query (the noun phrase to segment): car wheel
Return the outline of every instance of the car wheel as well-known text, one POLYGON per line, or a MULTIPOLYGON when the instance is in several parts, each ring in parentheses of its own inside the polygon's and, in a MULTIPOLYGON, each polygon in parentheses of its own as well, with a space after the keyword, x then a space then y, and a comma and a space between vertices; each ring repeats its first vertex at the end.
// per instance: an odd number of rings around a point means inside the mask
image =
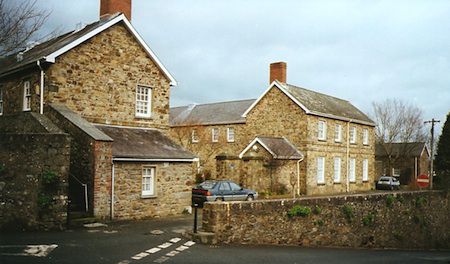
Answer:
POLYGON ((215 201, 219 202, 223 202, 225 200, 221 197, 218 198, 217 197, 215 201))
POLYGON ((248 195, 246 199, 246 201, 253 201, 254 200, 254 196, 252 195, 248 195))
POLYGON ((391 191, 395 189, 394 188, 393 186, 390 186, 390 189, 391 191))

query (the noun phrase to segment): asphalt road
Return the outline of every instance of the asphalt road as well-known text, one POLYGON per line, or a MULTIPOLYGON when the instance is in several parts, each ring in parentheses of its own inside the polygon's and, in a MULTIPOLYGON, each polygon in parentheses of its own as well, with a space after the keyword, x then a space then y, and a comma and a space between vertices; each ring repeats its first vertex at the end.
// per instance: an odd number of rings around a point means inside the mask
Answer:
POLYGON ((341 249, 315 249, 295 247, 269 246, 244 246, 240 245, 220 246, 212 246, 196 244, 181 236, 181 232, 192 228, 192 217, 183 218, 114 223, 104 227, 84 228, 57 232, 0 233, 0 263, 105 263, 121 264, 136 263, 269 263, 414 263, 450 263, 450 251, 416 251, 341 249))

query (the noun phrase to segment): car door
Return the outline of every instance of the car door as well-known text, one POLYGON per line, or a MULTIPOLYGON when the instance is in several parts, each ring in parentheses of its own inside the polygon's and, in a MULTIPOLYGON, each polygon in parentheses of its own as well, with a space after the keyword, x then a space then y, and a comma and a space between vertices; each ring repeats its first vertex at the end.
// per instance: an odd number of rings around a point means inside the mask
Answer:
POLYGON ((242 187, 237 184, 233 182, 230 182, 230 186, 233 194, 233 200, 237 201, 241 201, 246 200, 247 196, 247 194, 242 187))
POLYGON ((219 187, 218 190, 218 196, 223 198, 224 201, 231 201, 233 198, 232 191, 230 186, 228 182, 221 182, 219 187))

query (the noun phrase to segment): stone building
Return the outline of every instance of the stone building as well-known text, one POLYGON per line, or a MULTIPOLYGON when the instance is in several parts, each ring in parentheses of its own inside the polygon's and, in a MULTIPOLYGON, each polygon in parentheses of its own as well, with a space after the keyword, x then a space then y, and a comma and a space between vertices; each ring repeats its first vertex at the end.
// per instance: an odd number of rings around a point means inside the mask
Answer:
MULTIPOLYGON (((0 129, 2 134, 45 133, 45 131, 26 131, 21 116, 26 115, 30 118, 44 119, 58 128, 58 132, 70 137, 70 147, 69 163, 56 170, 68 183, 68 195, 71 209, 86 210, 92 215, 99 218, 110 218, 131 219, 178 214, 190 203, 190 187, 192 182, 194 155, 168 138, 169 120, 169 103, 170 89, 178 83, 135 30, 127 18, 131 18, 131 1, 101 0, 100 20, 4 58, 0 62, 0 129)), ((26 171, 27 164, 23 164, 23 172, 14 177, 25 177, 29 173, 39 173, 26 171)), ((0 158, 9 156, 2 147, 0 158)), ((55 137, 50 132, 47 137, 55 137)), ((0 164, 8 161, 0 159, 0 164)))
POLYGON ((384 144, 376 143, 376 176, 378 177, 383 175, 387 175, 397 177, 400 181, 401 184, 406 185, 414 183, 418 176, 423 175, 421 174, 429 175, 430 159, 430 153, 425 142, 412 142, 408 143, 390 143, 384 144))
POLYGON ((270 85, 258 99, 179 107, 171 108, 171 134, 183 145, 198 155, 205 170, 211 171, 212 177, 231 178, 243 184, 258 187, 258 191, 290 192, 308 194, 327 194, 368 190, 374 187, 375 162, 374 123, 367 116, 348 101, 295 86, 286 83, 286 63, 280 62, 270 64, 270 85), (262 138, 291 145, 297 154, 285 159, 276 158, 267 147, 262 146, 262 138), (265 179, 263 186, 248 179, 265 179))

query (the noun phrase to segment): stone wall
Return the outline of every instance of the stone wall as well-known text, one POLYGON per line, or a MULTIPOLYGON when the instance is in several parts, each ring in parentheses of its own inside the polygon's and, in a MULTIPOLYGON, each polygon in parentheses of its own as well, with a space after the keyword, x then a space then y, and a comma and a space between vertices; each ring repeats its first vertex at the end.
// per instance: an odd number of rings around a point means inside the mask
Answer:
POLYGON ((70 140, 66 134, 59 133, 33 134, 14 134, 0 133, 0 229, 22 228, 27 229, 51 229, 56 228, 61 229, 65 227, 67 218, 67 189, 69 169, 70 140), (50 173, 54 173, 58 180, 53 182, 46 183, 44 179, 50 173))
POLYGON ((435 191, 419 191, 417 192, 385 193, 362 195, 317 197, 283 200, 273 200, 245 202, 206 203, 203 210, 203 229, 210 232, 214 232, 220 243, 296 245, 314 247, 412 248, 450 248, 450 193, 435 191), (305 215, 289 217, 288 213, 297 206, 305 215))
POLYGON ((55 64, 50 66, 46 73, 46 90, 45 99, 46 103, 57 103, 64 104, 90 122, 115 125, 152 127, 164 129, 168 127, 170 82, 152 60, 123 24, 119 23, 97 35, 57 58, 55 64), (151 118, 136 118, 135 113, 135 106, 137 85, 149 86, 152 90, 152 99, 151 103, 152 113, 151 118))
POLYGON ((88 212, 100 218, 105 218, 109 217, 111 172, 112 142, 104 141, 97 141, 93 138, 81 128, 73 123, 54 108, 50 106, 45 108, 45 114, 55 124, 69 134, 71 138, 70 169, 70 175, 69 196, 71 203, 70 209, 76 211, 81 211, 85 210, 85 198, 83 186, 80 183, 87 184, 88 198, 88 212), (94 190, 99 191, 103 193, 94 192, 94 190))
POLYGON ((154 162, 114 162, 115 180, 114 186, 115 190, 114 195, 114 219, 138 219, 176 215, 182 214, 185 208, 191 205, 191 187, 193 183, 192 174, 192 163, 154 162), (143 166, 155 168, 155 195, 151 197, 142 197, 142 170, 143 166))

